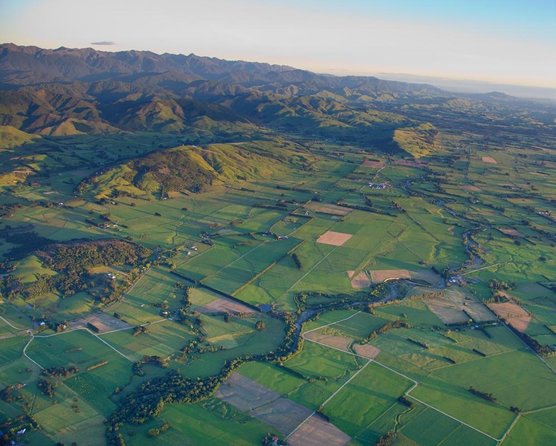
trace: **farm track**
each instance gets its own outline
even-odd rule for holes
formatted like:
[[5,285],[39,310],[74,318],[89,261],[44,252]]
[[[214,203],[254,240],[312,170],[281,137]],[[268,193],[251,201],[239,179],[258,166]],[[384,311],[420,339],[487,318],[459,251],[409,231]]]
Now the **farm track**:
[[[70,329],[66,331],[58,333],[47,335],[32,335],[29,341],[24,348],[23,351],[24,356],[40,367],[41,369],[45,369],[43,367],[27,355],[26,351],[32,341],[36,338],[48,338],[56,336],[60,336],[74,331],[82,330],[88,332],[99,340],[111,349],[129,361],[134,363],[134,361],[113,346],[109,343],[99,337],[99,335],[86,328],[77,328],[73,329]],[[128,329],[133,327],[125,327]]]
[[[485,436],[497,442],[497,444],[501,444],[518,421],[520,414],[518,414],[506,431],[500,438],[496,438],[485,432],[437,408],[419,399],[410,393],[417,388],[420,383],[412,378],[374,359],[368,359],[353,352],[340,349],[305,337],[307,333],[316,331],[324,328],[350,319],[362,311],[359,311],[348,317],[305,332],[302,336],[304,340],[338,351],[369,361],[363,366],[363,368],[372,362],[408,380],[413,384],[404,394],[404,396],[410,398],[427,407]],[[327,402],[333,397],[352,379],[363,369],[361,369],[355,374],[326,401]],[[552,406],[550,407],[539,409],[540,410],[546,410],[556,406]],[[299,425],[296,430],[300,427]]]
[[14,326],[11,322],[4,318],[5,317],[0,316],[0,319],[3,321],[12,328],[19,331],[24,330],[24,328],[22,327],[18,327]]

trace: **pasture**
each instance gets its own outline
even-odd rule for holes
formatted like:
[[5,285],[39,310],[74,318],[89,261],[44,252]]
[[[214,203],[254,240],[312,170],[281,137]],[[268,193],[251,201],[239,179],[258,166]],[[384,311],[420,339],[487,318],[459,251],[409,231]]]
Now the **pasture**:
[[[41,426],[29,443],[102,444],[106,419],[119,407],[124,396],[146,382],[174,371],[192,379],[217,375],[230,360],[275,352],[285,335],[284,321],[257,309],[298,316],[304,309],[356,301],[365,302],[354,309],[326,310],[303,325],[303,349],[284,362],[244,362],[214,396],[194,404],[166,404],[160,415],[142,425],[123,424],[120,432],[129,444],[259,444],[270,431],[294,444],[375,444],[385,432],[396,430],[395,445],[428,446],[465,445],[493,446],[506,433],[505,445],[553,444],[555,399],[554,356],[542,361],[499,319],[503,319],[544,346],[556,345],[554,291],[553,219],[545,212],[554,198],[553,163],[542,150],[524,159],[516,147],[483,149],[468,133],[456,140],[470,150],[451,150],[413,160],[370,154],[359,147],[306,143],[319,150],[310,155],[311,171],[285,169],[272,178],[254,177],[214,186],[202,192],[147,193],[130,188],[112,196],[110,178],[78,195],[76,187],[100,169],[103,157],[115,165],[152,151],[156,145],[172,147],[182,142],[176,135],[74,137],[34,143],[28,163],[45,174],[33,187],[21,181],[1,203],[23,202],[1,221],[2,233],[33,233],[51,243],[80,239],[127,238],[153,250],[153,255],[117,300],[105,306],[91,298],[86,289],[64,299],[59,292],[43,293],[31,300],[23,293],[2,296],[2,316],[16,328],[0,319],[0,382],[3,387],[24,383],[21,402],[0,401],[1,414],[17,417],[34,400],[34,416]],[[0,254],[25,253],[13,263],[13,275],[25,287],[32,286],[40,277],[57,278],[29,246],[3,239]],[[46,397],[37,386],[41,367],[68,367],[73,364],[80,370],[74,375],[56,379],[55,397]],[[133,363],[147,356],[163,358],[165,366],[143,365],[144,376],[133,375]],[[493,280],[507,285],[511,302],[493,302]],[[107,265],[87,272],[131,276],[130,269]],[[76,163],[70,152],[78,148],[89,166]],[[167,422],[170,427],[154,438],[148,433]],[[469,391],[470,387],[494,396],[491,402]],[[56,323],[67,322],[67,331],[55,334]],[[444,281],[453,275],[461,277],[461,286]],[[100,329],[94,334],[86,330],[90,321]],[[371,188],[368,183],[385,183],[385,188]],[[186,301],[183,286],[190,287]]]

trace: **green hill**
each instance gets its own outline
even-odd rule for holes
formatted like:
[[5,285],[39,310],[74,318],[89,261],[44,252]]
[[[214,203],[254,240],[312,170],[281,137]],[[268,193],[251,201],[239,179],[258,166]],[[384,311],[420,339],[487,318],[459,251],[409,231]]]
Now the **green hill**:
[[290,163],[306,163],[307,159],[302,154],[296,153],[299,149],[294,145],[282,144],[279,153],[272,153],[271,148],[274,143],[258,142],[223,144],[212,144],[205,147],[191,146],[181,146],[153,153],[135,160],[119,165],[92,177],[80,184],[79,192],[92,194],[98,199],[119,195],[138,196],[147,196],[154,193],[160,196],[168,192],[201,192],[213,185],[243,181],[264,177],[268,177],[287,170]]
[[437,152],[442,149],[440,141],[440,135],[438,129],[429,123],[425,123],[418,126],[405,128],[396,129],[394,133],[394,140],[402,150],[412,155],[413,157],[418,158]]
[[20,146],[35,139],[39,138],[39,136],[26,133],[14,127],[10,126],[0,126],[0,150],[5,149],[9,149]]

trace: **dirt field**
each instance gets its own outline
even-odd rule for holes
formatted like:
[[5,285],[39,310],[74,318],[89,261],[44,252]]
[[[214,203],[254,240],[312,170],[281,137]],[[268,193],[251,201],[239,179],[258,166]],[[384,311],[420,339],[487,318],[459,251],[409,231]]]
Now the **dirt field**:
[[497,164],[497,161],[493,158],[489,156],[482,156],[481,161],[482,159],[482,162],[490,164]]
[[376,161],[368,159],[365,159],[363,163],[362,162],[362,166],[370,168],[375,168],[379,169],[385,167],[385,163],[382,161]]
[[444,297],[427,299],[424,301],[430,310],[434,313],[446,324],[456,324],[465,323],[471,318],[478,322],[495,320],[495,316],[485,305],[481,303],[466,297],[464,294],[457,290],[451,289],[445,291]]
[[406,160],[400,159],[402,160],[398,160],[394,161],[394,164],[401,166],[410,167],[423,167],[424,165],[423,163],[416,161],[410,160]]
[[355,344],[352,349],[356,352],[355,353],[363,357],[370,359],[374,359],[380,353],[380,349],[374,346],[369,344],[363,345],[359,344]]
[[307,209],[317,212],[338,216],[345,216],[349,214],[353,209],[345,207],[331,204],[327,204],[311,201],[307,203],[303,206]]
[[336,232],[332,231],[328,231],[323,234],[317,239],[317,243],[326,244],[336,246],[341,246],[347,242],[352,236],[351,234]]
[[365,271],[362,271],[354,277],[354,271],[347,271],[348,277],[350,278],[352,287],[355,289],[364,289],[369,287],[373,283],[372,282]]
[[104,333],[109,331],[132,327],[125,322],[110,315],[103,313],[96,313],[88,316],[71,321],[70,326],[76,328],[90,328],[86,325],[90,322],[92,324],[99,329],[98,333]]
[[277,393],[248,378],[242,376],[237,373],[233,373],[224,384],[222,384],[214,396],[230,404],[240,410],[272,426],[282,434],[286,435],[293,431],[301,422],[311,415],[312,411],[304,406],[282,397]]
[[496,303],[488,304],[488,307],[499,317],[504,320],[518,331],[523,332],[526,330],[532,318],[530,314],[520,306],[518,304],[511,302],[506,302],[502,303]]
[[288,438],[288,444],[292,446],[345,446],[352,438],[340,430],[335,426],[324,419],[321,416],[314,414],[294,433]]
[[390,279],[411,279],[411,274],[408,270],[400,269],[396,269],[394,270],[376,270],[370,271],[371,279],[373,283],[380,283]]
[[521,237],[522,235],[520,232],[515,229],[511,228],[505,228],[499,227],[498,230],[499,231],[504,234],[513,237]]
[[354,339],[348,337],[332,335],[325,334],[319,331],[308,332],[304,337],[307,339],[332,347],[345,351],[349,351],[349,347],[350,347],[354,340]]
[[471,185],[464,185],[460,187],[462,188],[461,189],[472,192],[478,192],[482,190],[479,187]]
[[248,314],[256,312],[249,307],[233,300],[224,298],[218,298],[198,308],[198,311],[202,313],[219,313],[224,312],[236,314]]

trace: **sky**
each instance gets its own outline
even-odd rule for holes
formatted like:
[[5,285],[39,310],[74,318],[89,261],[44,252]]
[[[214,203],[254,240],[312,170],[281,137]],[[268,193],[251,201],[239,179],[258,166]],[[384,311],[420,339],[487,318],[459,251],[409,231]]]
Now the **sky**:
[[556,88],[556,0],[198,0],[0,0],[0,41],[48,48],[67,47],[91,47],[108,51],[135,49],[208,56],[283,64],[331,74],[362,74],[395,73]]

